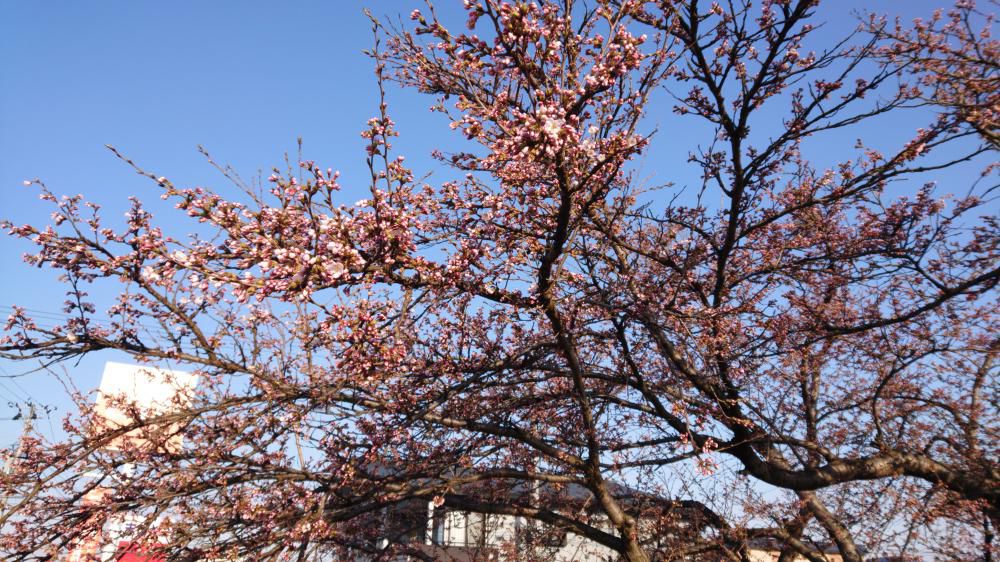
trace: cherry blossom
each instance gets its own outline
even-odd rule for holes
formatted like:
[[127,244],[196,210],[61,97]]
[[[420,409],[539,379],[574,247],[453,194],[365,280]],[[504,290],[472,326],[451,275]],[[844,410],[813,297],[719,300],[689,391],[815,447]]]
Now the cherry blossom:
[[[0,356],[52,364],[112,348],[140,363],[195,371],[204,383],[178,397],[166,414],[122,404],[135,423],[112,430],[101,424],[87,393],[74,393],[80,412],[66,418],[61,443],[28,435],[0,484],[9,500],[1,517],[0,552],[9,560],[43,560],[53,551],[99,538],[123,515],[136,523],[135,544],[174,559],[302,560],[317,552],[344,559],[351,553],[387,559],[415,551],[410,536],[424,536],[428,507],[513,516],[585,537],[633,562],[686,558],[744,560],[753,540],[775,541],[783,559],[816,558],[810,544],[831,544],[846,561],[859,562],[864,552],[947,552],[956,557],[991,556],[999,514],[997,378],[1000,229],[996,216],[997,42],[988,35],[991,18],[966,1],[910,26],[873,16],[862,31],[825,46],[814,31],[836,4],[802,0],[724,2],[609,0],[578,2],[467,0],[463,31],[423,3],[401,30],[372,21],[378,104],[361,132],[369,173],[364,200],[342,194],[339,173],[308,160],[239,191],[178,185],[127,160],[199,235],[168,234],[137,198],[119,228],[81,195],[59,197],[38,180],[28,182],[52,208],[50,226],[2,224],[8,234],[33,246],[25,263],[58,271],[66,285],[65,321],[54,327],[15,307],[0,338]],[[453,130],[461,150],[433,153],[448,179],[430,180],[395,152],[390,86],[417,89]],[[864,140],[887,114],[913,127],[903,142]],[[107,304],[87,295],[90,284],[117,287],[117,298]],[[530,561],[539,556],[526,544],[503,551]]]

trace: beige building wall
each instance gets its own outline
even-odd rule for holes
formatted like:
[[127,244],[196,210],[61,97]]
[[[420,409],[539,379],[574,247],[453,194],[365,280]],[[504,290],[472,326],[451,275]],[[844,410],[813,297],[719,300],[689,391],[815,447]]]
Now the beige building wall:
[[[112,362],[106,362],[95,404],[96,432],[125,427],[136,422],[127,410],[133,407],[143,415],[154,416],[166,413],[180,404],[187,403],[186,396],[197,384],[197,376],[192,373]],[[169,435],[178,429],[176,425],[164,425],[130,432],[108,443],[105,448],[109,450],[118,450],[127,442],[134,446],[143,446],[143,432],[162,432]],[[179,436],[168,439],[167,446],[172,449],[181,447],[182,442]]]

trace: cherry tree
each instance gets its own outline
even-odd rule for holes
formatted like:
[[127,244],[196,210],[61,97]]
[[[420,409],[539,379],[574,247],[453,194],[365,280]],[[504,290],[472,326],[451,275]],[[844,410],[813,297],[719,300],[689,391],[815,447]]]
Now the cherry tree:
[[[97,205],[35,185],[54,208],[50,226],[4,224],[10,234],[36,245],[27,263],[57,269],[68,286],[67,322],[48,328],[16,308],[0,341],[2,356],[51,364],[107,349],[128,353],[141,363],[194,370],[203,380],[167,413],[131,409],[128,427],[103,426],[83,393],[63,443],[28,436],[2,485],[7,495],[0,546],[8,560],[38,560],[99,534],[117,516],[134,518],[138,539],[175,559],[301,560],[355,551],[376,558],[411,553],[427,522],[399,516],[395,534],[385,524],[413,504],[516,517],[584,537],[632,562],[690,557],[743,560],[755,540],[778,545],[782,558],[820,560],[815,545],[831,543],[845,560],[860,561],[865,551],[942,550],[956,556],[992,556],[991,538],[1000,520],[997,371],[1000,234],[995,203],[998,43],[989,36],[990,18],[967,1],[911,27],[875,17],[824,46],[816,30],[826,7],[812,0],[520,2],[466,0],[467,30],[447,26],[429,4],[411,12],[410,24],[387,28],[373,19],[379,39],[371,51],[382,101],[365,129],[370,196],[355,203],[340,195],[339,175],[309,160],[256,186],[232,177],[235,188],[182,187],[123,158],[192,220],[192,237],[170,237],[136,198],[123,228],[107,227]],[[397,131],[385,95],[390,83],[423,91],[459,136],[461,150],[434,154],[448,180],[419,179],[391,146]],[[99,314],[85,291],[90,283],[116,283],[121,296]],[[857,139],[904,117],[912,129],[873,144]],[[505,556],[533,559],[523,544]]]

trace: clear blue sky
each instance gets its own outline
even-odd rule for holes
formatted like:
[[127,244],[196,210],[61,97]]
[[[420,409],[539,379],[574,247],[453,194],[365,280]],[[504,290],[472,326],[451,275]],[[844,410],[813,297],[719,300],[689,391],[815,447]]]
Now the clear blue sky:
[[[303,137],[306,157],[343,171],[347,183],[355,177],[363,190],[364,142],[358,134],[378,108],[371,60],[361,52],[372,45],[370,23],[361,10],[367,5],[377,16],[409,14],[413,1],[239,2],[25,2],[0,0],[0,216],[22,223],[45,223],[51,210],[37,199],[37,190],[21,186],[24,179],[41,178],[57,193],[81,193],[104,206],[104,215],[117,221],[133,193],[149,201],[161,222],[187,228],[158,201],[154,187],[116,159],[103,145],[112,144],[146,168],[181,185],[208,185],[226,190],[226,184],[195,149],[203,144],[218,161],[232,165],[247,177],[283,164],[283,154],[296,152],[296,138]],[[30,248],[4,236],[0,240],[0,306],[15,304],[47,312],[59,312],[64,292],[53,270],[28,268],[21,261],[21,254]],[[58,405],[63,414],[69,405],[60,386],[45,374],[0,381],[0,418],[11,416],[6,401],[31,395],[37,402]],[[408,154],[426,154],[434,137],[425,125],[433,119],[441,136],[449,130],[426,109],[430,102],[397,92],[394,100],[411,115],[406,120],[418,134],[398,144]],[[117,358],[107,353],[66,366],[82,389],[96,387],[104,361]],[[15,422],[0,421],[0,446],[11,442],[19,427]],[[32,367],[26,364],[0,363],[0,374],[18,374]]]
[[[162,2],[123,0],[93,2],[0,0],[0,216],[22,223],[45,223],[50,210],[22,180],[41,177],[55,193],[81,193],[105,206],[105,215],[119,218],[130,194],[150,199],[154,211],[162,211],[152,185],[112,156],[103,146],[110,143],[154,173],[170,177],[178,185],[226,186],[194,148],[203,144],[218,161],[230,164],[246,177],[282,164],[283,153],[294,153],[298,136],[304,139],[306,157],[344,172],[345,184],[363,187],[364,153],[359,131],[377,108],[371,61],[360,52],[371,45],[370,24],[361,11],[366,4],[378,15],[405,15],[423,3],[413,0],[260,1]],[[50,269],[30,269],[19,261],[27,247],[3,236],[0,243],[0,306],[18,305],[54,313],[61,308],[63,289]],[[427,110],[432,100],[392,90],[389,104],[404,136],[396,145],[419,172],[427,170],[429,149],[451,138],[446,123]],[[940,3],[930,0],[827,0],[820,17],[829,21],[828,31],[839,33],[856,25],[850,11],[863,8],[912,16],[927,14]],[[31,395],[38,402],[60,406],[62,415],[69,404],[51,378],[44,375],[0,381],[0,417],[10,416],[6,401]],[[67,366],[80,388],[96,386],[104,360],[121,359],[108,353]],[[0,446],[12,441],[20,426],[9,421],[0,421]],[[439,0],[439,8],[454,16],[460,0]],[[23,372],[28,365],[0,363],[8,375]],[[179,225],[167,211],[157,213],[163,223]],[[643,170],[658,173],[656,161],[645,160]]]

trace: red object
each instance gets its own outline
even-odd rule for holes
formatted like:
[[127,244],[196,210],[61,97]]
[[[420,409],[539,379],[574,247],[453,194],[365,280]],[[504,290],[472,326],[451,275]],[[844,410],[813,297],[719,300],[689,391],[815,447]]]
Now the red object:
[[165,558],[146,552],[146,549],[128,542],[124,541],[119,543],[119,557],[116,559],[120,562],[166,562]]

